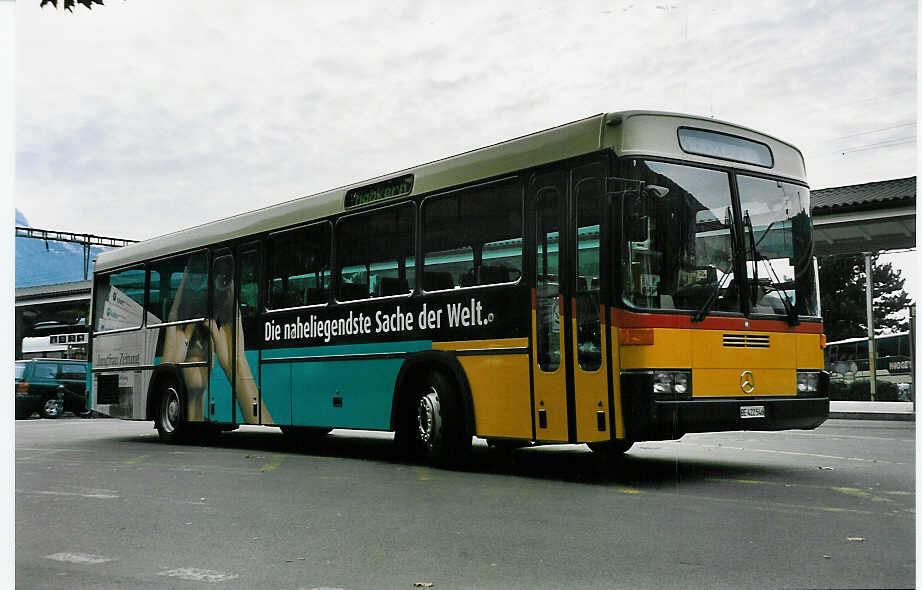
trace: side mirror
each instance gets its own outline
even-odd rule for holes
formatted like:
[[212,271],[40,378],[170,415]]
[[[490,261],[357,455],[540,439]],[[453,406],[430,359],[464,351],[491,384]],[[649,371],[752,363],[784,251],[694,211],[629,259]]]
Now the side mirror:
[[625,235],[629,242],[644,242],[649,239],[648,222],[648,217],[644,215],[632,214],[626,218]]
[[657,185],[645,185],[643,190],[646,197],[658,200],[663,198],[668,195],[669,189],[665,187]]
[[648,222],[649,217],[647,214],[650,197],[647,196],[647,187],[645,187],[642,193],[636,193],[627,199],[625,203],[625,213],[623,217],[625,239],[630,242],[644,242],[649,239]]

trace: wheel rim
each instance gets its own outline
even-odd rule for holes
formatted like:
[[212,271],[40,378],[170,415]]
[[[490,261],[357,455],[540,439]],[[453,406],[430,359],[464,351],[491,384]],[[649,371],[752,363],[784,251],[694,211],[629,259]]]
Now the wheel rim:
[[434,387],[430,387],[429,392],[424,394],[419,401],[417,415],[417,427],[419,439],[427,448],[431,449],[437,444],[441,429],[441,422],[440,405],[438,393]]
[[180,418],[181,406],[178,393],[173,387],[168,387],[161,406],[161,424],[164,431],[168,433],[174,432]]
[[45,402],[44,411],[45,415],[50,416],[57,416],[59,413],[58,401],[56,400],[50,399]]

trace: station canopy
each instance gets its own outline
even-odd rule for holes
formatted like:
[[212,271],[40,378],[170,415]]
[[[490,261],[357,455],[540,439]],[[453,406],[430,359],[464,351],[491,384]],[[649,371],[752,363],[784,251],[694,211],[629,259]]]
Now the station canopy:
[[815,252],[816,256],[831,255],[842,255],[914,248],[916,244],[915,219],[916,187],[916,176],[904,178],[821,189],[811,191],[811,206],[815,235]]

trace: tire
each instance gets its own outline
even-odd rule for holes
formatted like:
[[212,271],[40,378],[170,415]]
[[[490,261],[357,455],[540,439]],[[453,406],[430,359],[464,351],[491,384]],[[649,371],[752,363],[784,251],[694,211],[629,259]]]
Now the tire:
[[154,422],[160,438],[163,442],[171,444],[182,442],[187,438],[189,429],[184,417],[185,409],[185,399],[178,386],[173,380],[165,380],[160,387],[155,410]]
[[438,466],[449,467],[461,467],[468,461],[471,451],[471,434],[467,431],[463,404],[457,385],[441,372],[432,371],[423,380],[416,382],[416,389],[412,404],[413,419],[405,422],[404,427],[412,429],[404,438],[409,439],[414,456],[419,456]]
[[54,399],[47,399],[44,403],[40,410],[40,413],[43,418],[54,419],[60,417],[63,412],[63,404],[60,400]]
[[619,458],[633,446],[635,441],[623,439],[617,439],[608,441],[588,443],[589,448],[596,454],[611,458]]

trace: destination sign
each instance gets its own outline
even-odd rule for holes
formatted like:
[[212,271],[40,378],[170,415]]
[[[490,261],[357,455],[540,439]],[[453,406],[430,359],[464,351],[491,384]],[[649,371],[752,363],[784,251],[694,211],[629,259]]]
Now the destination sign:
[[351,189],[347,191],[344,202],[344,207],[348,209],[371,203],[376,201],[393,198],[410,194],[413,185],[414,175],[406,175],[404,176],[383,181],[367,186]]
[[86,344],[87,333],[72,333],[68,334],[51,335],[49,338],[49,344],[55,344],[59,345],[68,344]]
[[680,147],[687,153],[746,163],[769,168],[773,166],[773,158],[770,148],[765,144],[726,134],[691,128],[679,128],[678,133]]

